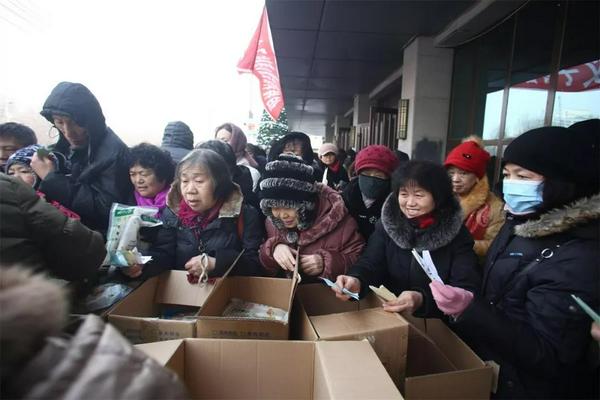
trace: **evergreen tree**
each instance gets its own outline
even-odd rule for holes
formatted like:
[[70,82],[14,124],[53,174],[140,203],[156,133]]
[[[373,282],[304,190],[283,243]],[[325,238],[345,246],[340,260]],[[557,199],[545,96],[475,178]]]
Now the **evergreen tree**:
[[269,147],[273,140],[278,140],[289,133],[286,109],[283,108],[277,121],[275,122],[268,113],[264,109],[261,119],[257,139],[258,144],[264,147]]

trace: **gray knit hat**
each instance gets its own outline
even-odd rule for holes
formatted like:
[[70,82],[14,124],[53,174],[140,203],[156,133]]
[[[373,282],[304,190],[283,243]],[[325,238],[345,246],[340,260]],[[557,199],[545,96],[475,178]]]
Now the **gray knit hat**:
[[297,210],[299,219],[298,230],[305,230],[311,226],[318,196],[318,189],[313,176],[313,168],[305,163],[302,158],[289,153],[280,154],[277,159],[266,164],[264,178],[260,184],[260,206],[263,212],[279,230],[286,230],[282,221],[274,217],[271,210],[273,207],[292,208]]

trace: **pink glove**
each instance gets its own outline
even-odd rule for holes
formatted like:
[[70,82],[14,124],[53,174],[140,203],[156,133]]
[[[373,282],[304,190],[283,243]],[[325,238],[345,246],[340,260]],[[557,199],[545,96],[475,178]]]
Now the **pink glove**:
[[432,281],[429,285],[431,289],[434,299],[438,307],[444,314],[456,317],[460,315],[467,307],[473,299],[473,293],[470,292],[464,289],[443,284],[437,281]]

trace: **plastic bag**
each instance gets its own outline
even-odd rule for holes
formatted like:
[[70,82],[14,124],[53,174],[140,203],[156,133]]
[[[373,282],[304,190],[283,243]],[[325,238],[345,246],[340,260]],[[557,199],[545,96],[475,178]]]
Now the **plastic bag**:
[[85,302],[86,309],[89,311],[96,311],[108,308],[123,298],[133,290],[126,285],[113,283],[107,283],[102,285],[101,285],[94,288],[92,293],[86,297]]
[[270,306],[246,301],[236,298],[232,298],[223,312],[222,316],[226,317],[244,319],[252,319],[275,320],[287,323],[288,319],[288,314],[285,310]]
[[103,265],[114,265],[120,267],[127,267],[136,264],[144,264],[151,260],[151,257],[144,257],[137,250],[137,245],[139,238],[139,231],[140,227],[153,227],[162,225],[161,221],[154,217],[159,210],[155,207],[130,206],[117,203],[113,203],[110,214],[109,226],[106,245],[107,255],[104,261]]

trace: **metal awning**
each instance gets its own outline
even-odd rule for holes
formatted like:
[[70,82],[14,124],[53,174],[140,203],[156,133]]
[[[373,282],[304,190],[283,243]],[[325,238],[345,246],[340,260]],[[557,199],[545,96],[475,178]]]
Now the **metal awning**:
[[343,115],[352,107],[354,94],[370,92],[382,81],[402,65],[403,48],[416,36],[437,34],[477,1],[359,1],[303,0],[297,1],[267,0],[266,4],[278,63],[290,128],[317,135],[323,135],[327,125],[333,121],[335,115]]

